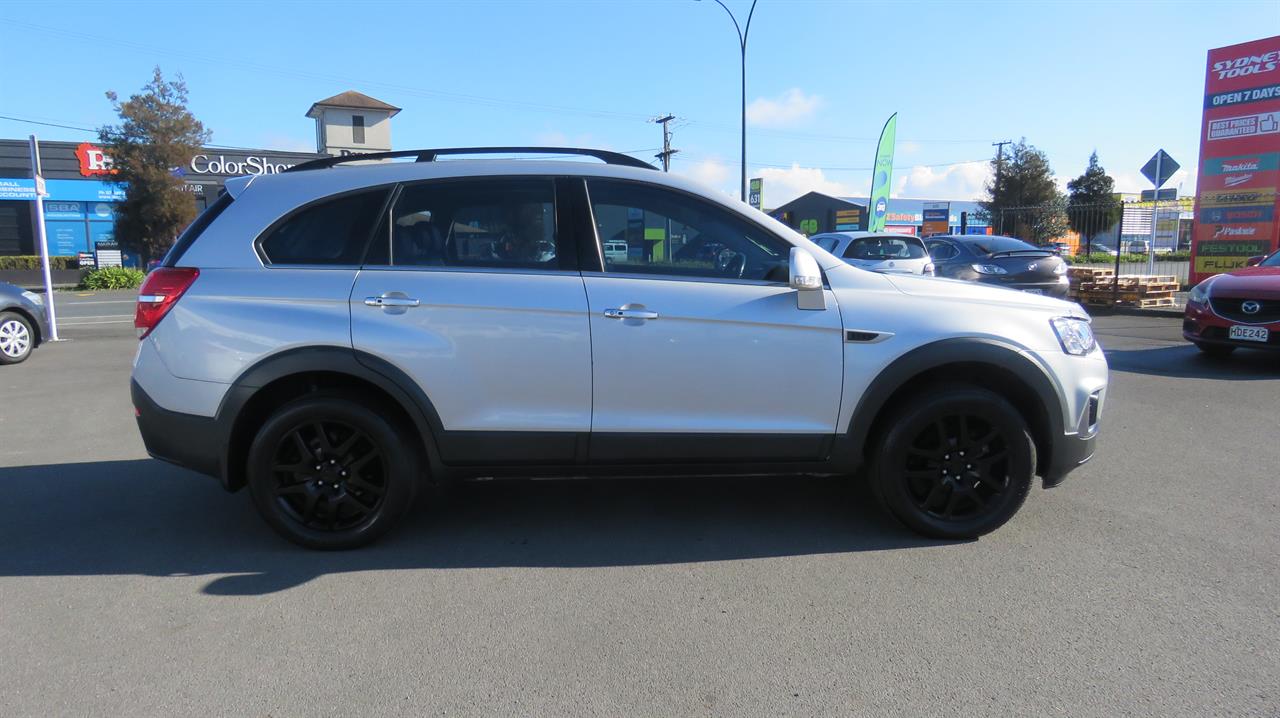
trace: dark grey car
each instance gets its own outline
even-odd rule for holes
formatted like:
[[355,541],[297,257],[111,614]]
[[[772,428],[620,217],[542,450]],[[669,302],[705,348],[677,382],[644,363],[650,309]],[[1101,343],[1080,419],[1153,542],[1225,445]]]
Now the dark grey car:
[[1030,293],[1065,299],[1069,288],[1066,262],[1050,250],[1034,246],[1016,238],[986,235],[944,235],[931,237],[925,241],[935,265],[935,276],[992,284]]
[[0,282],[0,365],[15,364],[24,361],[35,347],[42,343],[49,334],[43,300],[39,295],[8,283]]

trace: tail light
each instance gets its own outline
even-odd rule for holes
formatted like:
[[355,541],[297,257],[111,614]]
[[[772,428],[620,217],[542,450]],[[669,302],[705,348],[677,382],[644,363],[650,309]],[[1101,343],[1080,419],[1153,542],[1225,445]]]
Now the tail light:
[[145,338],[166,315],[177,301],[199,276],[199,270],[195,268],[161,267],[150,272],[139,291],[134,324],[137,330],[139,340]]

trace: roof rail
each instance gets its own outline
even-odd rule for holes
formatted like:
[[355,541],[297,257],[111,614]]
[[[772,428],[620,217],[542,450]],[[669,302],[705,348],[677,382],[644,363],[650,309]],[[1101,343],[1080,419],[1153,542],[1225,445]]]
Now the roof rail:
[[300,163],[283,171],[293,172],[327,168],[344,163],[364,161],[414,157],[416,162],[431,162],[444,155],[499,154],[543,154],[588,156],[599,159],[610,165],[617,165],[656,170],[653,165],[625,154],[606,150],[558,147],[471,147],[467,148],[444,148],[394,151],[327,157]]

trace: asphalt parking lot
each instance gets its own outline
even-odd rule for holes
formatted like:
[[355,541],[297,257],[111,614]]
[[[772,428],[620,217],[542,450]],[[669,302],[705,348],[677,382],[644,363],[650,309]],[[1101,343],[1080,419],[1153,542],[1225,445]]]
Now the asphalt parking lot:
[[134,348],[130,295],[60,296],[65,342],[40,348],[24,365],[0,368],[0,485],[5,513],[0,532],[0,713],[7,715],[455,715],[471,713],[513,715],[1280,715],[1280,500],[1277,489],[1280,358],[1240,352],[1226,361],[1209,361],[1181,340],[1177,318],[1102,316],[1095,323],[1114,370],[1099,455],[1058,489],[1034,492],[1012,524],[978,542],[950,543],[919,539],[881,516],[858,487],[820,479],[494,483],[468,486],[420,507],[403,528],[370,549],[334,554],[305,552],[276,537],[255,515],[245,494],[226,495],[212,481],[147,458],[132,419],[127,379]]

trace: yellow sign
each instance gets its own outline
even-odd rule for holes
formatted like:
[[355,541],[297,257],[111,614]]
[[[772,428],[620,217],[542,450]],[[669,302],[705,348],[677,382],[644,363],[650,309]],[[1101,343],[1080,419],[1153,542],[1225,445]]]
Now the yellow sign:
[[1196,259],[1194,272],[1205,274],[1229,272],[1246,267],[1249,257],[1225,256],[1208,256],[1198,255]]
[[1200,195],[1200,207],[1236,207],[1246,205],[1270,205],[1275,203],[1275,187],[1267,187],[1265,188],[1233,189],[1210,191],[1202,191]]

